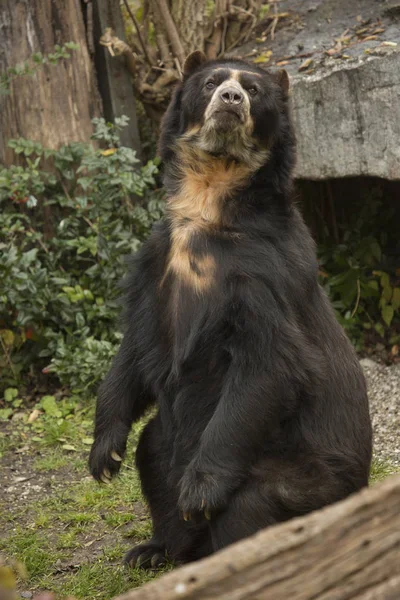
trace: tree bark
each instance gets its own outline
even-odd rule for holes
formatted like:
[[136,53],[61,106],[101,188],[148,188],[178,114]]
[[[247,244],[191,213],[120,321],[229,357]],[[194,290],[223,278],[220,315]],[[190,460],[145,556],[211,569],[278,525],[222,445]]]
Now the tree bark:
[[174,21],[178,26],[180,38],[186,55],[196,50],[202,50],[204,45],[204,26],[205,8],[206,4],[205,0],[172,0],[171,7],[171,13]]
[[122,144],[135,150],[138,158],[141,159],[141,144],[138,129],[135,99],[132,81],[132,72],[135,68],[133,54],[127,57],[122,56],[112,57],[105,47],[100,45],[99,41],[102,34],[107,28],[111,28],[114,34],[125,43],[125,38],[123,21],[119,3],[114,0],[94,0],[94,34],[96,42],[95,47],[95,61],[99,88],[103,102],[104,116],[107,121],[114,121],[116,117],[129,116],[129,124],[121,131],[120,138]]
[[306,516],[269,528],[210,557],[167,574],[157,580],[117,598],[116,600],[213,600],[270,600],[398,600],[400,593],[400,476],[393,476],[381,484],[362,491],[341,502]]
[[[172,86],[181,76],[181,70],[186,57],[195,50],[202,50],[210,60],[220,57],[229,52],[240,42],[247,39],[256,26],[260,11],[262,0],[177,0],[143,0],[143,20],[140,26],[129,5],[130,0],[124,0],[125,18],[133,23],[128,41],[139,57],[136,64],[135,88],[149,116],[158,124],[171,96]],[[154,28],[156,47],[150,42],[149,29],[150,22]]]
[[9,139],[19,137],[39,141],[43,146],[54,149],[72,141],[88,141],[92,132],[91,118],[100,115],[101,102],[97,91],[94,71],[88,52],[80,0],[2,0],[0,4],[0,31],[1,37],[0,72],[29,60],[33,53],[41,52],[44,56],[54,52],[54,46],[73,41],[79,45],[79,49],[71,52],[71,59],[62,59],[55,65],[47,64],[39,67],[35,74],[18,77],[11,84],[10,95],[0,95],[0,163],[7,165],[18,161],[7,145]]

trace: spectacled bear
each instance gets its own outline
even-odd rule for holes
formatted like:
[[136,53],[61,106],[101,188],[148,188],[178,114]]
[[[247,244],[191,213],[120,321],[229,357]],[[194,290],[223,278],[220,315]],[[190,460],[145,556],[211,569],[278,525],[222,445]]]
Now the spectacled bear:
[[367,486],[371,456],[371,428],[366,388],[359,362],[317,280],[318,268],[314,243],[291,197],[296,145],[288,107],[288,78],[286,72],[270,73],[236,59],[207,60],[197,51],[185,62],[183,80],[177,87],[163,121],[159,147],[164,166],[164,183],[168,196],[166,217],[157,225],[134,259],[134,265],[126,283],[125,333],[119,351],[99,392],[95,420],[95,440],[90,453],[90,470],[95,479],[107,482],[119,471],[131,425],[153,404],[158,411],[143,431],[135,454],[143,491],[149,505],[154,529],[152,540],[134,547],[126,556],[127,564],[154,568],[168,559],[180,563],[196,560],[270,525],[319,509]]

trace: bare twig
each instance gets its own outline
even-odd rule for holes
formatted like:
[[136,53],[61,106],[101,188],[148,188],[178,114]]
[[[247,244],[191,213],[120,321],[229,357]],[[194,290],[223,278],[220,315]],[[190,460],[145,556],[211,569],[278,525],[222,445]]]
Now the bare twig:
[[274,13],[275,13],[273,22],[271,30],[271,40],[274,41],[275,34],[275,30],[278,23],[279,19],[277,15],[278,13],[278,9],[277,4],[274,4]]
[[185,58],[185,54],[179,35],[178,31],[172,17],[168,6],[165,0],[154,0],[154,3],[158,9],[163,20],[165,30],[168,36],[173,52],[179,61],[181,69],[183,66]]
[[98,231],[95,226],[87,217],[83,216],[84,221],[85,221],[96,234],[98,234]]
[[124,4],[132,21],[133,22],[136,29],[139,41],[146,59],[149,64],[152,65],[152,63],[145,44],[141,34],[139,24],[134,14],[131,9],[127,0],[124,0]]
[[229,17],[230,12],[228,9],[228,0],[216,0],[213,19],[213,27],[211,33],[206,40],[208,46],[206,49],[206,54],[208,58],[213,59],[220,55],[220,50],[222,46],[223,23],[223,19]]
[[85,0],[86,6],[86,27],[87,41],[90,54],[94,55],[95,51],[94,41],[93,24],[93,4],[91,0]]
[[228,18],[226,15],[223,20],[223,28],[221,40],[221,48],[220,55],[223,56],[225,52],[226,42],[226,37],[228,25]]
[[[46,253],[49,254],[49,250],[48,249],[39,237],[37,241],[38,241],[39,244]],[[36,234],[37,232],[31,227],[30,226],[29,230],[31,233]]]
[[142,5],[143,6],[142,23],[141,29],[143,33],[144,38],[148,40],[149,34],[149,26],[150,12],[149,1],[147,0],[143,0]]
[[164,65],[168,67],[172,64],[172,60],[171,58],[167,40],[166,39],[164,34],[160,32],[156,34],[156,40],[157,44],[160,54],[161,60]]
[[246,19],[251,21],[248,27],[245,27],[244,31],[242,32],[228,48],[225,52],[228,52],[239,45],[244,41],[246,41],[257,23],[257,19],[255,15],[250,11],[238,6],[231,6],[231,12],[232,14],[236,13]]
[[316,52],[314,51],[310,51],[312,52],[307,52],[301,53],[294,55],[290,55],[284,56],[280,59],[280,63],[282,61],[286,61],[295,60],[301,58],[307,58],[312,57]]
[[[49,250],[40,238],[39,236],[37,239],[37,240],[42,249],[44,250],[46,254],[50,254]],[[41,235],[31,227],[30,226],[29,230],[31,233]],[[62,265],[59,265],[59,269],[63,272],[65,272],[65,270]],[[63,183],[62,182],[62,186],[65,187]],[[68,197],[68,193],[66,192],[67,197]]]
[[7,363],[8,363],[10,368],[12,372],[14,377],[16,377],[16,373],[14,369],[14,365],[12,363],[10,355],[5,344],[1,335],[0,336],[0,340],[2,348],[6,358]]
[[182,79],[182,70],[183,64],[181,68],[181,66],[178,60],[176,58],[174,59],[175,65],[180,79],[181,77]]
[[330,208],[332,224],[333,233],[335,241],[338,245],[339,241],[339,236],[336,218],[335,206],[334,201],[331,185],[328,181],[326,185],[328,199]]
[[107,48],[112,56],[123,55],[125,58],[127,68],[133,77],[137,76],[136,69],[136,59],[131,49],[127,43],[115,36],[111,28],[106,28],[105,33],[100,37],[99,43]]
[[351,314],[351,318],[353,318],[357,310],[359,305],[360,295],[360,281],[361,280],[357,279],[357,297],[355,306]]

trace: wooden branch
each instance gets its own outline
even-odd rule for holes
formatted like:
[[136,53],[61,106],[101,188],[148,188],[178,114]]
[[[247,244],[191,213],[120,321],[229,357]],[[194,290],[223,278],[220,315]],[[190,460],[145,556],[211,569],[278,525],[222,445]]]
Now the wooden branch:
[[166,67],[173,65],[173,60],[170,54],[167,41],[163,33],[156,33],[156,42],[160,53],[161,61]]
[[[102,91],[104,115],[107,121],[114,121],[117,116],[125,115],[129,117],[129,124],[120,133],[121,145],[133,148],[136,152],[139,159],[141,156],[141,146],[137,123],[136,108],[133,82],[138,79],[138,64],[136,64],[136,57],[125,41],[125,30],[119,3],[112,0],[93,0],[94,10],[94,31],[95,39],[99,40],[107,29],[112,27],[112,35],[110,31],[110,38],[114,36],[123,43],[112,46],[112,40],[106,37],[105,39],[107,52],[98,42],[96,46],[96,67],[99,87]],[[113,54],[124,53],[124,59],[114,60]]]
[[164,32],[164,24],[160,13],[158,10],[152,9],[152,16],[156,34],[156,42],[159,52],[161,60],[165,67],[169,68],[169,67],[173,66],[173,58],[170,52],[167,39]]
[[177,28],[174,22],[172,17],[168,6],[165,0],[153,0],[155,10],[158,9],[163,21],[165,30],[168,36],[173,52],[179,61],[182,68],[184,63],[185,58],[185,54],[179,35]]
[[134,78],[136,75],[136,59],[129,45],[124,41],[115,36],[111,28],[106,28],[105,33],[100,37],[99,43],[107,48],[112,56],[116,56],[123,55],[125,58],[127,69]]
[[117,598],[116,600],[212,600],[311,600],[399,600],[400,593],[400,476],[392,476],[379,485],[364,490],[341,502],[301,518],[294,519],[283,524],[271,527],[208,558],[173,571],[156,580]]
[[87,42],[89,51],[91,55],[95,55],[95,48],[93,28],[93,3],[89,0],[85,0],[86,8],[86,24]]
[[131,9],[127,0],[124,0],[124,4],[129,15],[136,29],[139,41],[146,59],[149,65],[151,66],[152,64],[148,51],[141,34],[139,24],[134,14]]
[[214,14],[212,18],[213,24],[212,32],[208,39],[206,39],[206,49],[205,49],[207,58],[212,59],[216,58],[220,53],[222,36],[224,32],[224,19],[227,19],[229,14],[228,7],[228,0],[216,0]]

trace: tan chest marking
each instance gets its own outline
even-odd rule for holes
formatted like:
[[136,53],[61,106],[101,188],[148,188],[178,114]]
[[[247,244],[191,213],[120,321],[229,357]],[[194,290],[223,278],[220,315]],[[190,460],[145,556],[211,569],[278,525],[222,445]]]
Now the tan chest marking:
[[223,225],[223,216],[222,212],[224,201],[228,198],[248,180],[251,171],[249,167],[210,156],[198,150],[194,152],[183,147],[181,158],[180,172],[181,186],[179,193],[168,200],[169,209],[172,219],[171,247],[166,272],[162,284],[168,273],[172,272],[183,282],[199,294],[211,288],[215,280],[216,272],[216,265],[215,258],[210,254],[204,253],[199,256],[195,256],[190,247],[191,237],[214,230]]
[[214,257],[209,254],[203,254],[196,257],[190,248],[190,243],[191,237],[197,233],[197,227],[191,222],[175,227],[172,233],[171,246],[166,274],[172,271],[178,279],[188,286],[198,294],[210,289],[215,279],[216,265]]
[[217,226],[222,224],[222,210],[224,201],[231,196],[248,181],[253,169],[246,165],[220,158],[213,157],[200,150],[194,150],[183,147],[180,153],[181,164],[179,168],[179,177],[181,184],[179,193],[169,199],[168,203],[171,213],[178,219],[189,219],[195,222],[197,227]]

